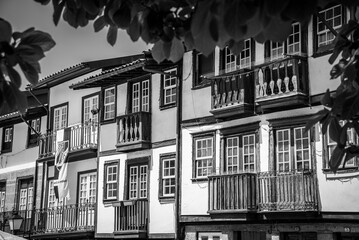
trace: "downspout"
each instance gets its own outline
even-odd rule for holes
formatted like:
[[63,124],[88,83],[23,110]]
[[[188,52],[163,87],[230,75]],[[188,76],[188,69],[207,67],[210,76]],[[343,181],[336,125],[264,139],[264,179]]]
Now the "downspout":
[[[177,240],[181,239],[181,228],[180,224],[181,208],[181,172],[181,162],[182,158],[181,153],[182,148],[181,145],[181,132],[182,110],[182,80],[181,78],[182,74],[180,74],[177,78],[177,107],[176,140],[176,155],[175,170],[176,168],[175,181],[176,184],[175,193],[175,239]],[[179,72],[182,72],[182,66],[183,65],[179,66]]]

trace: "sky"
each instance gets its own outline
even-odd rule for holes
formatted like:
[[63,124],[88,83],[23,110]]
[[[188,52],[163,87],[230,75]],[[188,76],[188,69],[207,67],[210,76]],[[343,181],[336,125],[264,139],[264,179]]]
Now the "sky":
[[107,43],[106,39],[107,29],[103,29],[102,31],[95,33],[93,29],[93,23],[91,22],[84,28],[80,27],[76,29],[71,26],[61,18],[58,26],[55,26],[52,19],[53,8],[51,2],[46,6],[41,5],[33,0],[0,0],[0,17],[10,22],[14,31],[23,31],[31,27],[48,33],[52,36],[56,43],[56,47],[45,53],[46,56],[40,61],[41,69],[40,79],[66,68],[82,62],[130,55],[142,53],[142,51],[152,48],[142,41],[133,42],[125,31],[119,30],[117,41],[114,47]]

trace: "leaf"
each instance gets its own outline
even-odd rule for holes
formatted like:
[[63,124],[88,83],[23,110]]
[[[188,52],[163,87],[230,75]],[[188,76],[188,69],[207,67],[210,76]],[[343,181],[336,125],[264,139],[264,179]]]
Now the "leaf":
[[113,47],[115,43],[116,43],[117,37],[117,32],[118,30],[116,26],[110,26],[108,30],[107,37],[107,39],[108,43],[112,45]]
[[321,100],[321,104],[323,105],[331,108],[333,105],[333,98],[331,97],[329,89],[328,88],[325,94]]
[[154,45],[152,49],[152,55],[154,59],[157,63],[159,63],[163,61],[169,57],[171,49],[171,43],[163,42],[162,40],[158,40]]
[[10,79],[18,89],[19,88],[21,87],[21,78],[18,72],[13,68],[11,66],[7,65],[7,71]]
[[27,99],[24,93],[19,90],[12,82],[4,82],[3,85],[3,91],[5,100],[12,111],[16,109],[17,110],[18,110],[22,113],[24,113],[27,107]]
[[310,117],[309,118],[306,124],[305,128],[305,132],[309,131],[314,125],[329,115],[329,110],[325,109],[323,109],[317,112],[317,113]]
[[344,69],[344,68],[339,65],[341,64],[335,64],[332,68],[330,72],[331,79],[335,79],[337,78],[343,73]]
[[65,4],[65,1],[61,0],[54,0],[52,1],[54,10],[53,15],[53,21],[56,26],[58,25],[59,21],[60,18]]
[[335,39],[335,44],[332,55],[330,56],[329,60],[328,60],[330,64],[333,64],[334,62],[337,58],[342,50],[346,47],[350,45],[350,40],[343,38],[339,33]]
[[210,34],[213,40],[217,42],[219,38],[218,22],[216,18],[212,17],[212,18],[209,25]]
[[30,63],[37,62],[43,58],[45,56],[41,47],[37,46],[33,45],[35,46],[20,44],[19,45],[15,50],[18,56],[19,60],[20,61],[24,61]]
[[343,157],[345,153],[345,152],[344,148],[343,148],[336,146],[332,153],[332,155],[329,162],[329,166],[331,170],[332,170],[335,174],[338,169],[342,161]]
[[18,39],[26,36],[35,30],[35,28],[33,27],[30,28],[22,32],[14,32],[12,35],[15,41]]
[[43,51],[48,51],[56,45],[55,41],[53,39],[50,34],[37,30],[35,30],[21,37],[21,41],[20,45],[26,45],[39,46],[42,50]]
[[342,129],[342,128],[339,123],[337,119],[336,118],[332,118],[330,122],[329,129],[329,135],[331,139],[338,143],[340,143],[340,136]]
[[138,20],[138,16],[136,15],[132,20],[128,29],[127,28],[127,33],[128,33],[132,41],[134,41],[134,42],[138,40],[141,34],[141,27]]
[[330,123],[331,119],[331,115],[329,113],[325,118],[320,121],[322,125],[322,134],[325,135],[327,131],[329,123]]
[[129,7],[127,2],[123,2],[121,5],[121,7],[113,14],[112,19],[115,24],[120,28],[123,29],[127,29],[129,26],[131,22],[131,10]]
[[241,53],[243,49],[244,45],[244,41],[243,40],[241,41],[235,42],[231,42],[229,45],[229,47],[232,53],[235,55],[239,56]]
[[47,5],[50,1],[51,0],[34,0],[34,1],[42,4],[43,5]]
[[352,93],[351,94],[347,94],[346,97],[345,101],[343,103],[342,110],[341,114],[343,119],[350,119],[357,115],[359,111],[359,92],[358,90],[356,91],[352,91]]
[[20,67],[28,81],[32,84],[35,85],[37,84],[39,76],[38,75],[37,67],[32,64],[31,64],[27,62],[20,61],[19,63]]
[[82,1],[82,5],[86,12],[90,13],[92,15],[97,15],[99,13],[99,9],[96,4],[94,0],[84,0],[86,1]]
[[94,31],[97,32],[98,32],[104,28],[107,24],[105,21],[105,20],[104,16],[101,16],[99,17],[95,20],[93,25],[94,27]]
[[[281,42],[286,41],[287,38],[292,31],[292,26],[291,21],[283,21],[282,19],[278,18],[272,18],[268,24],[263,30],[263,33],[266,39],[269,40],[276,42]],[[280,31],[277,30],[280,29]]]
[[226,31],[233,39],[233,40],[238,41],[244,39],[244,34],[246,34],[247,28],[246,24],[248,20],[252,18],[255,14],[257,10],[255,4],[251,1],[234,1],[228,2],[228,1],[224,3],[225,5],[224,15],[223,17],[224,27]]
[[170,55],[168,59],[169,60],[175,63],[182,59],[184,52],[184,46],[182,41],[175,37],[174,37],[172,41],[171,46]]
[[12,28],[10,23],[5,20],[0,18],[0,42],[5,42],[9,43],[11,39],[12,33]]

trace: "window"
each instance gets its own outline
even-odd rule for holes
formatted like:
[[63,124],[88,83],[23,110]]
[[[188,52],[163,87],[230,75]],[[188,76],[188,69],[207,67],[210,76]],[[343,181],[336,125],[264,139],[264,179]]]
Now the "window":
[[305,127],[297,127],[293,128],[281,129],[276,130],[276,167],[277,171],[282,172],[286,172],[294,170],[298,171],[309,170],[311,169],[311,148],[310,144],[311,140],[309,131],[307,132],[304,131]]
[[[48,196],[48,202],[47,207],[51,209],[59,206],[63,206],[66,201],[66,198],[65,198],[58,200],[56,197],[54,187],[54,180],[49,180],[48,185],[49,183]],[[53,215],[52,217],[54,217]]]
[[247,135],[227,137],[225,141],[225,147],[224,170],[225,173],[236,173],[244,171],[248,172],[252,172],[256,170],[255,151],[255,134],[247,134]]
[[175,185],[176,187],[175,180],[175,163],[176,159],[175,158],[175,154],[167,154],[160,156],[160,177],[159,196],[162,197],[174,197],[175,193]]
[[35,146],[38,144],[38,137],[37,133],[40,134],[41,130],[41,118],[37,118],[29,121],[29,125],[32,127],[30,128],[29,126],[28,132],[28,147]]
[[[326,139],[327,156],[327,160],[324,164],[325,168],[329,168],[329,161],[335,148],[338,144],[330,138],[329,134],[328,133],[325,139]],[[348,128],[347,131],[347,146],[354,145],[359,145],[359,137],[354,128]],[[358,157],[354,157],[349,160],[344,164],[344,160],[345,158],[343,156],[343,160],[339,167],[339,169],[352,168],[356,168],[358,165],[358,161],[359,161]],[[342,121],[340,123],[343,127],[344,123],[343,121]]]
[[105,166],[105,184],[104,199],[107,200],[115,200],[117,199],[118,191],[118,163],[116,162],[112,162],[114,163],[106,163]]
[[147,177],[148,171],[148,165],[146,164],[143,164],[139,165],[129,165],[128,168],[128,198],[131,199],[147,198],[148,184],[148,175]]
[[203,178],[207,176],[212,174],[214,167],[214,136],[204,136],[202,137],[195,137],[194,140],[194,178]]
[[301,48],[302,42],[302,37],[301,24],[296,22],[292,24],[292,30],[286,41],[281,43],[269,41],[269,52],[270,60],[275,60],[284,57],[285,54],[291,55],[300,54],[302,51],[302,46]]
[[130,85],[131,89],[131,112],[134,113],[142,111],[145,112],[149,112],[150,110],[150,99],[149,94],[150,84],[148,79],[145,80],[137,82],[135,82]]
[[161,87],[162,85],[161,96],[161,100],[162,106],[174,106],[176,103],[177,79],[177,69],[172,69],[165,72],[170,74],[172,75],[162,75],[162,82]]
[[3,136],[2,145],[2,149],[1,149],[3,153],[10,152],[12,151],[13,132],[13,126],[9,126],[11,127],[4,127],[3,130]]
[[78,203],[81,205],[89,203],[95,203],[96,201],[96,182],[97,177],[96,173],[97,172],[93,173],[80,174],[79,179],[79,196]]
[[52,109],[52,118],[53,116],[52,123],[52,127],[54,131],[56,131],[67,127],[68,111],[68,105],[67,103],[60,106],[54,107]]
[[20,211],[24,211],[24,213],[27,209],[26,218],[31,218],[31,212],[33,205],[33,180],[32,178],[30,179],[23,179],[19,180],[18,199],[18,210]]
[[6,182],[0,182],[0,212],[5,212],[6,210],[5,206],[6,192]]
[[115,109],[115,101],[116,97],[115,92],[116,94],[115,87],[111,87],[104,90],[104,107],[103,120],[105,121],[109,120],[114,119],[116,114]]
[[223,55],[224,64],[223,68],[225,72],[226,73],[246,68],[250,68],[252,63],[250,62],[254,61],[254,42],[250,39],[246,39],[244,42],[243,49],[240,54],[239,56],[235,56],[228,47],[225,48],[222,53],[224,56]]
[[214,66],[215,54],[213,51],[210,55],[206,56],[198,52],[194,51],[193,54],[193,71],[194,69],[193,78],[193,87],[202,86],[208,86],[210,82],[209,81],[205,82],[203,77],[200,77],[209,74],[214,73]]
[[[327,51],[333,49],[335,36],[327,27],[321,20],[319,17],[315,17],[313,23],[314,33],[314,43],[315,41],[314,48],[315,46],[314,52],[319,53]],[[329,24],[332,28],[338,32],[342,26],[345,21],[345,8],[341,5],[335,5],[319,11],[319,16],[325,20],[327,24]]]
[[87,124],[88,123],[98,123],[98,115],[99,101],[99,97],[97,93],[96,95],[86,96],[83,99],[83,120],[82,118],[83,123]]

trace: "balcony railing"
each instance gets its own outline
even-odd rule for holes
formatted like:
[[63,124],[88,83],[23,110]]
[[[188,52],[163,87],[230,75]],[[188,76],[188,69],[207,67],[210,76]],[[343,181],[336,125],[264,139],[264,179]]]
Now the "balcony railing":
[[88,203],[84,204],[77,204],[67,205],[56,207],[44,209],[39,209],[35,211],[34,216],[34,225],[33,230],[35,234],[41,234],[52,233],[65,232],[88,231],[94,231],[95,215],[95,203]]
[[53,131],[49,132],[40,136],[39,141],[39,158],[43,158],[56,155],[55,154],[56,148],[56,132],[51,132]]
[[[70,152],[75,151],[86,149],[92,149],[97,148],[98,128],[98,123],[94,122],[90,122],[84,123],[74,125],[65,129],[65,132],[68,131],[70,132],[70,137],[69,142],[70,146]],[[56,151],[56,147],[57,131],[52,131],[40,136],[39,143],[39,158],[44,158],[54,156]]]
[[256,211],[257,207],[256,189],[257,183],[257,174],[253,173],[239,173],[235,174],[217,175],[208,177],[209,185],[209,213],[240,212]]
[[118,117],[117,124],[118,128],[117,149],[119,151],[125,151],[142,148],[147,148],[150,146],[151,136],[151,116],[149,112],[138,112],[126,115]]
[[298,172],[292,171],[294,172],[267,172],[259,173],[258,177],[259,187],[259,203],[258,207],[259,211],[318,211],[317,185],[316,178],[314,171]]
[[245,73],[242,72],[240,73],[237,72],[230,75],[227,74],[222,76],[215,77],[212,82],[212,112],[215,116],[224,117],[231,115],[231,112],[233,112],[233,108],[237,108],[240,112],[236,111],[236,114],[240,113],[244,113],[247,111],[253,112],[254,96],[254,76],[253,72]]
[[148,203],[147,199],[137,199],[139,200],[128,201],[124,201],[114,204],[115,216],[115,225],[114,234],[136,234],[147,233],[148,221]]
[[278,61],[264,64],[259,66],[255,68],[256,90],[256,101],[260,103],[267,100],[277,98],[281,98],[295,95],[299,95],[308,96],[308,73],[307,62],[306,58],[299,56],[293,56]]
[[72,151],[89,148],[96,148],[97,146],[98,127],[98,123],[96,122],[86,122],[88,123],[78,124],[70,127],[71,134],[70,145],[70,151]]

